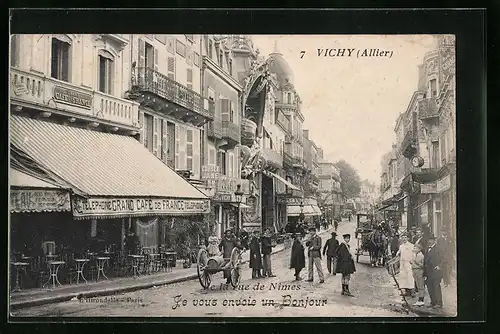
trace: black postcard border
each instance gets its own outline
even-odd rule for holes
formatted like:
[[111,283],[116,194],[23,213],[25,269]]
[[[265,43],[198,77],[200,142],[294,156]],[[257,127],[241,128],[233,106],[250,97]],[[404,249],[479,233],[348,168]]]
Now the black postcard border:
[[[293,330],[312,329],[308,323],[334,322],[341,323],[355,332],[366,326],[365,322],[427,322],[421,325],[435,330],[437,324],[429,321],[482,321],[486,316],[486,238],[486,73],[485,10],[405,10],[387,9],[358,11],[357,10],[196,10],[114,10],[11,10],[11,33],[112,33],[236,33],[261,34],[455,34],[457,42],[457,177],[458,289],[458,318],[431,318],[406,319],[396,318],[294,318]],[[195,324],[197,332],[210,325],[206,330],[223,331],[222,323],[233,322],[240,323],[236,327],[241,328],[241,322],[253,322],[254,331],[260,328],[278,332],[277,327],[288,326],[292,319],[286,318],[267,319],[263,318],[213,318],[104,318],[100,319],[72,318],[32,318],[36,322],[51,322],[55,321],[95,323],[108,322],[157,322],[166,323],[183,322]],[[111,324],[101,324],[101,329],[114,332],[117,328]],[[175,324],[182,334],[187,324]],[[126,323],[127,328],[137,328],[135,324]],[[371,330],[377,330],[378,325],[369,325]],[[4,125],[8,124],[8,113],[3,113],[6,117]],[[10,318],[9,322],[17,322],[19,318]],[[203,323],[210,320],[211,324],[196,323],[197,319]],[[72,326],[72,331],[81,326]],[[289,323],[284,325],[272,323]],[[8,134],[8,127],[4,133]]]

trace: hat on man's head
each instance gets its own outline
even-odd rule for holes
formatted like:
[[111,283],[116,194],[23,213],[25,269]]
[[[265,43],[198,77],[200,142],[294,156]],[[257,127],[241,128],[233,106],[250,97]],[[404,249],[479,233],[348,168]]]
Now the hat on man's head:
[[309,226],[308,231],[316,231],[316,228],[314,227],[310,227]]
[[348,238],[349,237],[350,239],[350,234],[343,234],[343,238]]
[[331,235],[333,236],[337,236],[336,232],[332,232]]

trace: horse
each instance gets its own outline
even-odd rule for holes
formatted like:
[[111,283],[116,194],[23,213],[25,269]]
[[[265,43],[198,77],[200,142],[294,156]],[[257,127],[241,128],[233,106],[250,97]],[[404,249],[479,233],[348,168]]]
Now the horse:
[[381,229],[369,233],[367,242],[366,247],[369,253],[370,257],[370,264],[374,267],[380,265],[385,265],[385,253],[384,253],[387,248],[388,242]]

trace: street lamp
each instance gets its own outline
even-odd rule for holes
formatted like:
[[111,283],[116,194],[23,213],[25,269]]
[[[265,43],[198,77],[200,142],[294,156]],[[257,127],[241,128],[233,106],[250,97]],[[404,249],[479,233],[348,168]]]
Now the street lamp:
[[241,185],[239,184],[237,185],[237,189],[235,192],[235,197],[238,204],[238,217],[237,222],[236,233],[238,233],[240,228],[241,222],[241,216],[240,207],[242,200],[243,194],[244,194],[241,190]]
[[300,208],[299,221],[303,222],[305,218],[303,211],[304,205],[304,200],[302,199],[300,203]]

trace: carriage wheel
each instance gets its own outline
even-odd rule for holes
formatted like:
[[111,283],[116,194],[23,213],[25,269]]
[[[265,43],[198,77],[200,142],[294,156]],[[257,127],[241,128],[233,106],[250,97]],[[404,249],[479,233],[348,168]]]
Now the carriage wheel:
[[233,248],[230,259],[230,265],[231,271],[230,270],[231,279],[231,285],[235,288],[237,287],[241,280],[241,270],[240,266],[241,260],[241,251],[237,248]]
[[200,249],[198,253],[197,260],[197,272],[199,280],[200,283],[203,288],[208,289],[210,285],[211,281],[211,274],[210,274],[204,269],[207,265],[208,259],[208,254],[206,250],[204,249]]

